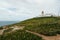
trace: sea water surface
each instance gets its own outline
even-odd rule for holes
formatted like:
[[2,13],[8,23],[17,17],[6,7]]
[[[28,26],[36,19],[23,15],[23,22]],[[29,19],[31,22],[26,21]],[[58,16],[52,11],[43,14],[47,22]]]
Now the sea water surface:
[[13,24],[18,22],[16,21],[0,21],[0,26],[3,26]]

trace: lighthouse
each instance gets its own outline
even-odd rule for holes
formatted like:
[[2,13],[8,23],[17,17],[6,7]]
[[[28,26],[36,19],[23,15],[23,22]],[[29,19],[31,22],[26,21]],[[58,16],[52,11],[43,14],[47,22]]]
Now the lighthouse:
[[44,11],[41,12],[43,18],[44,15]]

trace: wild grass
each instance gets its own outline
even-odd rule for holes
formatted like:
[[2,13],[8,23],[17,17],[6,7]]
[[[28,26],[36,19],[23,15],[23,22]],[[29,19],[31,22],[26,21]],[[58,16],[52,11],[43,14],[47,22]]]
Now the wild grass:
[[1,35],[0,38],[0,40],[42,40],[42,38],[30,33],[26,32],[22,30],[19,30],[5,35]]

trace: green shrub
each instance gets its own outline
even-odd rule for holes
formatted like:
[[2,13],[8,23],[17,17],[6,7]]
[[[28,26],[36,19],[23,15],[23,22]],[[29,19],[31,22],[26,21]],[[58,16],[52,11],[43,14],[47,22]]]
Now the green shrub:
[[60,34],[60,31],[55,32],[58,34]]
[[0,40],[42,40],[42,38],[32,34],[21,30],[17,31],[14,32],[9,34],[3,35],[0,37]]
[[2,28],[4,27],[0,27],[0,30],[4,29]]
[[4,29],[4,33],[12,31],[13,28],[9,28],[5,30]]

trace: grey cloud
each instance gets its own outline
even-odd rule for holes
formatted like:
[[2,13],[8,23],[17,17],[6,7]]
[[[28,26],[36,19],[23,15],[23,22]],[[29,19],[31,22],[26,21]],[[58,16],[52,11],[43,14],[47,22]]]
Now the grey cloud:
[[[60,6],[59,6],[60,4],[59,4],[60,2],[58,2],[57,0],[50,0],[48,1],[48,0],[45,0],[45,1],[43,0],[42,3],[37,3],[38,2],[38,0],[36,0],[37,2],[35,2],[33,1],[32,3],[27,1],[27,0],[4,0],[2,2],[5,2],[1,4],[2,5],[3,4],[2,9],[1,9],[1,7],[0,7],[0,14],[2,15],[0,17],[1,20],[10,20],[11,22],[12,20],[17,21],[17,20],[24,20],[25,19],[40,15],[41,13],[40,13],[43,10],[46,11],[46,14],[47,12],[49,13],[49,12],[56,13],[60,10],[59,8],[60,8]],[[7,5],[6,7],[5,5]],[[29,1],[32,1],[32,0]],[[56,9],[59,9],[59,10]],[[6,3],[4,4],[4,3]],[[8,18],[10,18],[8,19]],[[1,1],[1,0],[0,0]],[[56,1],[57,1],[57,2]],[[2,18],[2,19],[1,18]],[[5,19],[6,18],[6,19]]]

